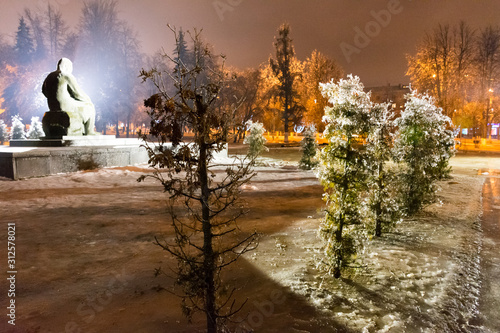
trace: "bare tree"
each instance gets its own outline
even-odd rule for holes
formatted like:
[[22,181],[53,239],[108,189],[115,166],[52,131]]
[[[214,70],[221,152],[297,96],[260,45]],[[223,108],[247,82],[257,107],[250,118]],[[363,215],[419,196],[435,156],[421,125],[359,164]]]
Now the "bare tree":
[[81,37],[77,54],[77,58],[80,62],[85,82],[88,86],[89,95],[91,96],[96,107],[97,117],[96,126],[99,131],[106,131],[108,123],[115,124],[117,131],[119,137],[118,122],[129,123],[130,115],[136,104],[134,91],[138,84],[136,68],[142,67],[138,60],[140,60],[139,44],[136,34],[126,22],[119,20],[117,2],[113,0],[92,0],[84,4],[79,28]]
[[67,25],[63,18],[60,10],[53,7],[50,3],[47,5],[47,9],[45,13],[45,30],[47,42],[47,47],[50,58],[51,61],[55,61],[63,56],[72,56],[68,53],[65,52],[70,50],[66,48],[66,44],[68,41],[71,42],[71,36]]
[[[179,32],[171,28],[175,36],[177,48],[173,57],[163,52],[162,57],[172,64],[170,72],[154,69],[141,71],[142,78],[153,83],[158,91],[145,102],[151,117],[151,134],[160,141],[156,147],[147,147],[150,157],[150,165],[155,168],[154,174],[139,178],[153,177],[161,183],[170,196],[170,215],[175,234],[172,241],[156,239],[156,243],[178,260],[174,271],[176,284],[181,290],[183,312],[189,319],[197,310],[205,313],[208,333],[221,332],[227,319],[240,310],[244,303],[237,306],[233,296],[234,289],[227,291],[227,284],[222,282],[221,271],[256,246],[256,233],[240,233],[235,220],[245,212],[239,201],[239,187],[252,178],[251,166],[253,162],[227,166],[223,169],[214,164],[214,154],[224,149],[233,114],[221,111],[216,105],[222,87],[226,78],[226,73],[206,44],[202,42],[199,30],[190,33],[194,58],[191,66],[180,61]],[[178,128],[180,123],[187,123],[194,132],[193,143],[183,143],[183,132]]]
[[33,38],[35,42],[34,60],[42,60],[46,57],[45,36],[45,30],[42,19],[41,15],[36,14],[32,13],[30,9],[26,8],[24,11],[24,15],[25,15],[28,21],[33,33]]
[[407,74],[411,77],[413,86],[421,91],[427,91],[435,97],[440,107],[442,107],[446,115],[451,115],[453,110],[463,107],[469,94],[473,77],[474,43],[474,31],[463,21],[454,27],[439,24],[433,31],[426,34],[424,39],[417,49],[417,54],[413,56],[408,56],[409,68]]
[[230,75],[234,77],[221,91],[220,106],[226,110],[236,110],[233,127],[234,131],[234,142],[238,142],[243,139],[245,134],[247,121],[251,120],[255,120],[261,116],[266,102],[262,97],[262,81],[261,74],[259,69],[248,69],[244,71],[231,71]]
[[500,30],[498,27],[488,26],[487,28],[481,31],[477,43],[477,49],[478,51],[476,60],[479,77],[479,86],[480,91],[478,95],[485,104],[482,131],[483,137],[487,137],[490,133],[488,129],[489,117],[494,83],[495,83],[497,77],[500,73]]

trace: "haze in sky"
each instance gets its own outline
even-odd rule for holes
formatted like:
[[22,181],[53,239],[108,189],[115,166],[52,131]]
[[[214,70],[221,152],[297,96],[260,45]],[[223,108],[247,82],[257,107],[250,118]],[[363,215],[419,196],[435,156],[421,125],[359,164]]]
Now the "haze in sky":
[[[205,39],[214,46],[216,51],[227,55],[227,64],[240,68],[255,67],[267,61],[273,50],[273,40],[279,25],[285,21],[291,24],[293,40],[298,59],[304,60],[316,49],[337,61],[344,69],[346,74],[351,73],[359,76],[366,86],[406,83],[410,80],[405,75],[407,65],[406,54],[415,52],[416,43],[439,24],[454,24],[463,19],[474,28],[481,29],[490,24],[495,25],[500,24],[500,0],[316,0],[312,1],[296,0],[117,0],[120,18],[128,22],[137,32],[142,44],[143,52],[151,54],[163,46],[167,51],[173,49],[172,35],[166,27],[167,23],[184,29],[203,28]],[[74,28],[78,23],[83,0],[0,0],[0,8],[2,15],[0,22],[0,33],[6,38],[13,38],[17,29],[19,18],[25,7],[34,10],[46,8],[48,2],[61,10],[66,21]]]

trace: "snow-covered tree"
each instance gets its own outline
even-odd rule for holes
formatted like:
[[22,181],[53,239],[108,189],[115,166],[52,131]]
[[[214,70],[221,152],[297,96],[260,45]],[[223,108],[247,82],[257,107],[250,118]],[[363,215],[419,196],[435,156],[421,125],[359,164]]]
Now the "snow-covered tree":
[[18,115],[12,117],[11,140],[12,139],[26,139],[25,126],[22,121],[22,118]]
[[437,188],[435,181],[450,175],[449,159],[454,155],[454,135],[451,129],[452,125],[450,118],[442,114],[442,109],[436,106],[434,98],[426,94],[419,94],[414,90],[407,97],[405,109],[396,121],[398,127],[394,149],[396,161],[403,163],[402,180],[402,196],[405,213],[411,215],[419,211],[427,204],[434,202]]
[[370,126],[370,110],[372,106],[370,99],[370,94],[363,91],[363,86],[359,78],[349,75],[347,79],[341,79],[338,83],[332,82],[321,84],[322,93],[327,98],[331,106],[325,108],[324,120],[326,124],[324,135],[329,141],[328,145],[319,152],[319,163],[318,176],[326,192],[323,197],[327,205],[325,218],[320,227],[320,234],[325,242],[326,268],[337,278],[341,277],[341,269],[350,265],[356,254],[360,238],[364,236],[363,222],[364,218],[363,210],[365,206],[362,201],[361,195],[366,189],[366,180],[369,174],[366,162],[366,151],[363,147],[363,138],[368,133]]
[[249,150],[247,156],[252,159],[254,159],[260,155],[263,151],[267,151],[269,149],[264,145],[267,141],[264,135],[266,131],[262,123],[250,120],[246,123],[249,134],[245,138],[243,143],[249,145]]
[[43,136],[45,135],[42,127],[42,123],[40,122],[39,117],[32,117],[31,120],[31,124],[29,129],[27,133],[26,132],[26,137],[29,139],[38,139]]
[[381,236],[383,227],[388,227],[398,220],[399,214],[398,186],[395,168],[389,168],[387,164],[392,158],[393,136],[392,132],[394,128],[394,114],[390,111],[388,103],[372,105],[370,116],[371,128],[367,140],[367,149],[369,153],[369,163],[371,171],[368,179],[369,195],[369,207],[373,215],[373,219],[375,223],[375,236]]
[[9,135],[8,131],[7,126],[3,120],[0,120],[0,145],[3,145],[6,140],[7,142]]
[[317,166],[318,162],[315,157],[316,157],[317,144],[316,141],[316,129],[313,125],[306,128],[303,133],[304,137],[301,142],[302,152],[302,156],[299,162],[299,168],[306,170],[310,170]]

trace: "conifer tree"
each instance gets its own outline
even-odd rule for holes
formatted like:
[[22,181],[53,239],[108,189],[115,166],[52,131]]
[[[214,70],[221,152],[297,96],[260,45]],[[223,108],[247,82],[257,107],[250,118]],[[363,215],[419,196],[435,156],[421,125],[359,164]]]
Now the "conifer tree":
[[454,137],[450,118],[442,114],[442,109],[436,106],[434,98],[426,94],[419,94],[414,90],[407,97],[405,108],[400,117],[396,120],[397,130],[394,150],[396,160],[404,165],[404,170],[401,175],[403,188],[402,192],[405,214],[412,215],[418,212],[426,205],[435,201],[437,188],[436,181],[445,177],[450,174],[449,159],[454,155]]
[[[190,66],[190,55],[186,40],[185,39],[185,34],[181,27],[178,33],[178,40],[176,43],[176,48],[174,51],[175,55],[176,53],[174,60],[177,62],[175,63],[184,64],[184,66]],[[177,69],[177,70],[181,70],[183,67],[179,65],[178,64]]]
[[[237,218],[244,212],[239,202],[239,187],[251,179],[253,161],[228,166],[216,173],[213,155],[225,148],[233,115],[215,107],[227,73],[201,39],[199,30],[190,34],[192,39],[194,59],[192,66],[179,62],[178,53],[173,55],[163,54],[165,60],[172,62],[171,71],[165,72],[156,68],[141,71],[142,78],[153,83],[158,92],[145,101],[145,106],[150,107],[151,127],[149,135],[155,136],[159,142],[154,146],[146,146],[154,173],[140,178],[151,177],[161,182],[170,199],[170,215],[175,234],[173,242],[156,238],[156,244],[172,255],[177,261],[177,267],[168,267],[176,273],[176,293],[181,295],[183,313],[190,319],[198,310],[205,314],[208,333],[223,332],[225,321],[241,309],[233,298],[234,289],[229,288],[227,281],[223,281],[221,273],[223,269],[238,259],[241,255],[255,247],[256,233],[239,234],[236,224]],[[175,126],[178,119],[182,119],[194,130],[193,142],[183,142],[182,133]],[[179,33],[172,29],[179,46]],[[175,89],[166,89],[171,84]],[[141,135],[146,141],[147,135]]]
[[23,123],[22,122],[22,118],[18,115],[12,117],[11,139],[26,139],[25,127]]
[[7,126],[3,120],[0,120],[0,145],[3,145],[6,140],[8,140],[9,135],[8,131]]
[[369,131],[370,125],[370,110],[372,106],[370,99],[370,94],[363,91],[363,86],[358,77],[349,75],[347,79],[341,79],[337,84],[333,81],[320,85],[324,96],[328,99],[331,106],[325,107],[325,115],[326,127],[323,136],[329,140],[328,145],[319,152],[319,165],[318,176],[326,192],[323,197],[326,202],[326,215],[320,227],[320,235],[325,243],[326,265],[327,271],[339,279],[343,268],[348,267],[354,258],[360,244],[360,237],[364,237],[363,216],[364,207],[361,196],[366,189],[366,180],[368,176],[368,170],[366,160],[368,152],[362,146],[363,139]]
[[268,148],[264,145],[267,141],[265,137],[264,138],[265,129],[262,123],[258,122],[253,122],[250,120],[245,124],[247,125],[249,134],[245,138],[243,143],[249,145],[248,157],[251,159],[255,159],[264,151],[268,151]]
[[29,129],[26,135],[28,139],[39,139],[39,138],[44,136],[45,135],[42,127],[42,123],[40,122],[39,117],[32,117],[31,120],[31,124]]
[[295,61],[295,52],[290,35],[290,25],[286,23],[281,25],[278,31],[278,36],[274,44],[276,51],[276,59],[270,58],[269,63],[274,75],[279,80],[278,92],[277,94],[281,102],[283,108],[284,134],[284,142],[288,144],[288,139],[289,127],[291,123],[299,118],[299,111],[303,109],[299,103],[299,94],[296,85],[296,80],[300,77],[301,73],[292,68]]
[[368,179],[369,195],[369,207],[372,213],[375,224],[375,236],[382,236],[383,227],[389,227],[397,221],[399,215],[398,185],[394,168],[389,168],[388,163],[392,158],[392,153],[394,121],[394,114],[390,111],[388,102],[381,104],[376,104],[371,108],[370,117],[371,128],[367,139],[368,161],[371,171]]
[[19,20],[18,30],[16,34],[15,52],[17,53],[17,58],[21,64],[25,65],[31,62],[33,56],[34,50],[34,43],[33,38],[31,35],[30,29],[26,23],[23,16]]
[[318,165],[318,161],[315,159],[316,155],[317,146],[316,139],[316,131],[314,126],[308,126],[304,131],[304,137],[301,142],[302,152],[302,156],[299,162],[299,168],[306,170],[310,170]]

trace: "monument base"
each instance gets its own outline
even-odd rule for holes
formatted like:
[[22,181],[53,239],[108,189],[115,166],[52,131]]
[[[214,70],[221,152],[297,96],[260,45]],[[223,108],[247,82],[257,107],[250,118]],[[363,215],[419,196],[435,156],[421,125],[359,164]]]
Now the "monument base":
[[73,172],[100,167],[121,166],[125,166],[148,162],[148,155],[146,149],[138,145],[95,146],[50,147],[0,147],[0,176],[16,180],[23,178],[38,177],[61,173]]
[[[12,140],[11,142],[29,141],[38,143],[42,141],[49,142],[71,142],[73,146],[0,146],[0,177],[5,177],[15,180],[25,178],[46,176],[61,173],[73,172],[102,167],[125,166],[148,162],[149,158],[146,148],[141,146],[144,142],[137,139],[120,139],[104,138],[109,136],[101,136],[100,141],[94,136],[86,137],[66,137],[62,139],[40,140]],[[213,161],[221,164],[232,163],[228,157],[228,144],[225,148],[213,156]],[[154,150],[155,143],[149,143]],[[90,145],[91,141],[95,145]]]
[[29,139],[25,139],[11,140],[9,144],[12,147],[56,147],[79,146],[114,146],[121,145],[125,146],[132,145],[141,145],[142,141],[136,138],[117,138],[113,135],[90,135],[88,136],[62,136],[62,138],[55,139],[51,138]]

